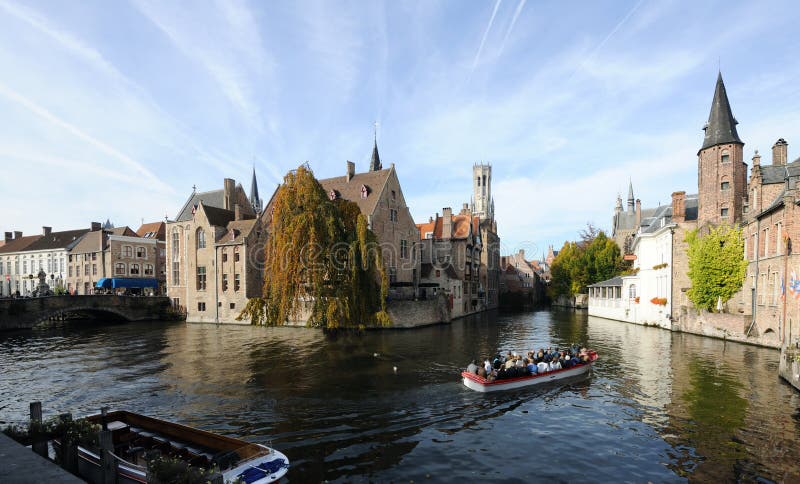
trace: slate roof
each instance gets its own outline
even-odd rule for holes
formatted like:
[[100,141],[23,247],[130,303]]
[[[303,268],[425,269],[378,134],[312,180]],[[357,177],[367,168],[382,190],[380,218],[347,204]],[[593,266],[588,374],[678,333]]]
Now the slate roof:
[[130,227],[126,226],[121,227],[117,227],[108,229],[105,229],[113,235],[121,236],[138,237],[137,233],[133,231]]
[[195,192],[192,194],[176,217],[174,221],[186,221],[192,219],[192,208],[202,202],[205,207],[216,207],[220,208],[224,207],[224,190],[222,189],[203,192]]
[[[355,174],[348,182],[347,176],[342,176],[319,180],[326,193],[335,190],[339,198],[351,201],[356,203],[361,211],[365,216],[373,214],[377,205],[379,197],[382,192],[393,169],[393,168],[383,170],[373,171]],[[362,185],[367,187],[368,191],[367,198],[361,199],[361,189]]]
[[622,277],[617,276],[608,280],[589,285],[586,287],[609,287],[622,286],[623,284]]
[[252,177],[250,195],[250,200],[251,204],[260,204],[260,199],[258,191],[257,181],[256,177],[255,168],[254,166]]
[[31,236],[25,236],[18,238],[12,239],[7,243],[0,247],[0,254],[7,253],[17,252],[27,250],[28,246],[39,240],[43,235],[33,235]]
[[737,122],[732,113],[724,84],[720,72],[717,79],[715,91],[708,122],[704,128],[705,136],[701,150],[720,144],[733,143],[744,144],[739,137],[736,128]]
[[[669,205],[661,205],[653,209],[647,209],[648,215],[646,218],[644,209],[641,224],[641,233],[653,233],[665,225],[672,222],[672,204]],[[698,194],[691,194],[685,196],[684,204],[686,221],[692,221],[697,220],[698,210]],[[663,219],[663,225],[661,222]]]
[[375,140],[371,158],[369,171],[377,171],[382,169],[382,167],[378,151],[376,137]]
[[82,237],[89,232],[89,229],[80,229],[76,230],[65,230],[62,232],[53,232],[48,235],[44,235],[38,240],[27,247],[23,250],[29,251],[38,250],[65,249],[71,247]]
[[785,183],[786,174],[788,169],[789,176],[794,177],[800,177],[800,157],[787,165],[764,165],[759,167],[763,185],[781,183]]
[[[220,237],[216,241],[217,245],[232,245],[241,244],[244,238],[249,235],[256,223],[256,219],[249,219],[247,220],[236,220],[230,221],[226,227],[227,231],[222,233]],[[233,230],[235,236],[233,240],[230,239],[230,230]]]
[[219,227],[226,227],[229,223],[235,219],[235,211],[227,210],[213,206],[207,206],[203,202],[202,208],[211,225]]

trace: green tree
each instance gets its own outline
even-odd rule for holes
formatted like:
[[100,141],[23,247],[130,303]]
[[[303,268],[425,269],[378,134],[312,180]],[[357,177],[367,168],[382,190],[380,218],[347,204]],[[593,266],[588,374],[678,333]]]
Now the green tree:
[[551,281],[550,292],[552,297],[565,295],[569,296],[585,292],[588,285],[608,279],[620,274],[624,266],[619,248],[615,242],[607,237],[603,231],[598,231],[589,223],[586,229],[581,232],[581,240],[577,242],[565,242],[551,266]]
[[390,325],[390,320],[385,307],[388,283],[376,237],[355,203],[339,199],[331,202],[309,168],[303,166],[287,174],[276,195],[269,234],[265,247],[265,265],[262,297],[249,300],[239,319],[250,318],[253,325],[283,325],[287,320],[308,317],[308,324],[330,329],[371,325]]
[[744,244],[741,228],[724,225],[711,228],[707,235],[700,237],[697,230],[690,231],[686,236],[689,268],[688,275],[693,285],[686,294],[696,307],[713,311],[720,297],[723,302],[730,299],[742,286],[746,272],[747,262],[744,258]]

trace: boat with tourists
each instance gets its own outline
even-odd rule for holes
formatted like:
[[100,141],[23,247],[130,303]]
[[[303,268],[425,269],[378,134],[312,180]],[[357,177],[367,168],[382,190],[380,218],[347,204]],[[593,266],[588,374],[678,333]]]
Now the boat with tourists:
[[[488,371],[470,371],[470,367],[461,373],[463,383],[466,387],[479,392],[488,392],[512,389],[557,381],[588,374],[594,362],[599,358],[596,351],[583,349],[580,354],[571,357],[567,354],[567,361],[573,361],[562,365],[563,359],[559,362],[557,356],[545,363],[542,358],[531,357],[529,366],[520,366],[519,372],[506,372],[504,367],[505,361],[500,361],[501,369],[498,375],[497,369],[498,357],[493,364],[486,361]],[[517,359],[523,359],[514,354]],[[478,370],[484,369],[477,366]]]
[[[278,481],[288,472],[289,460],[283,453],[266,446],[216,434],[209,432],[127,411],[113,411],[87,417],[88,422],[110,432],[113,450],[109,449],[113,458],[113,467],[116,471],[115,482],[124,483],[170,482],[172,478],[157,474],[165,472],[195,472],[189,481],[198,479],[215,483],[240,482],[248,484],[262,484]],[[103,482],[103,463],[101,448],[85,444],[77,445],[78,475],[89,482],[96,483]],[[59,451],[60,443],[55,440],[54,447]]]

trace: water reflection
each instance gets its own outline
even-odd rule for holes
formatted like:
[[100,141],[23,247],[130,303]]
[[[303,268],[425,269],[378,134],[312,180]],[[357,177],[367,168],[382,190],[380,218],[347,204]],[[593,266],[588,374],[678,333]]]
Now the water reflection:
[[[102,405],[126,408],[279,447],[293,460],[289,478],[298,482],[329,480],[417,481],[578,480],[680,481],[687,477],[704,481],[752,480],[761,477],[777,480],[798,480],[798,395],[776,377],[778,354],[773,351],[595,318],[571,311],[541,311],[511,314],[486,314],[445,325],[410,331],[386,331],[327,336],[316,330],[151,323],[121,325],[73,326],[31,332],[0,335],[0,421],[24,420],[28,401],[41,399],[49,412],[93,413]],[[457,371],[471,359],[506,351],[565,345],[585,341],[601,353],[593,377],[551,386],[483,395],[467,390],[460,383]]]

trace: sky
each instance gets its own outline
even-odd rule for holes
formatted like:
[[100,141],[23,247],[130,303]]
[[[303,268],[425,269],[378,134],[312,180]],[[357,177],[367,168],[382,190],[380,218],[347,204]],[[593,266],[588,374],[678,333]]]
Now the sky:
[[252,167],[256,169],[261,196],[267,199],[287,171],[307,161],[318,178],[344,175],[347,160],[355,161],[358,171],[367,171],[377,122],[377,140],[384,167],[394,162],[412,217],[421,223],[447,206],[456,209],[470,200],[473,163],[491,163],[496,216],[504,254],[524,249],[530,258],[575,238],[588,221],[608,231],[617,194],[626,198],[629,179],[644,208],[669,202],[672,191],[697,192],[697,159],[719,69],[722,73],[748,162],[757,148],[769,164],[772,144],[781,137],[788,141],[790,160],[800,155],[793,142],[800,143],[800,38],[796,33],[800,12],[797,2],[671,1],[624,0],[573,2],[524,0],[390,1],[91,1],[0,1],[0,230],[40,234],[42,225],[65,231],[108,219],[118,226],[174,218],[195,186],[201,191],[220,189],[226,176],[238,180],[249,192]]

